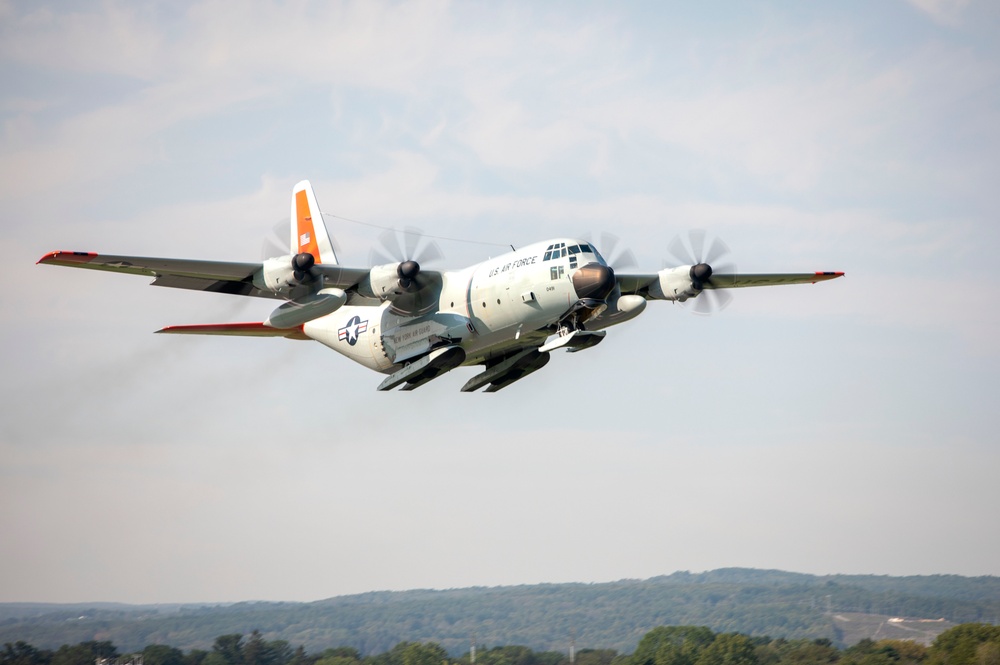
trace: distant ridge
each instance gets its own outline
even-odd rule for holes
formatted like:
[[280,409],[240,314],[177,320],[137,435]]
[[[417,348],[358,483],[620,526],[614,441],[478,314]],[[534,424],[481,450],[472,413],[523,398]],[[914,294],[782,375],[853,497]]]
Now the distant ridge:
[[46,649],[95,639],[112,641],[125,652],[156,643],[185,649],[208,648],[219,635],[260,630],[267,640],[283,639],[312,651],[338,646],[351,646],[366,654],[385,652],[401,641],[433,641],[455,654],[467,650],[470,634],[487,646],[519,644],[538,650],[565,650],[573,633],[578,648],[611,648],[627,654],[647,631],[659,625],[701,624],[718,631],[791,638],[828,638],[841,645],[857,636],[847,633],[835,614],[872,614],[913,618],[943,618],[952,623],[1000,621],[1000,577],[835,575],[819,576],[773,570],[728,568],[700,573],[679,572],[654,578],[590,584],[575,583],[364,593],[304,603],[276,602],[247,602],[224,605],[182,604],[136,606],[112,603],[74,604],[0,603],[0,643],[22,640]]

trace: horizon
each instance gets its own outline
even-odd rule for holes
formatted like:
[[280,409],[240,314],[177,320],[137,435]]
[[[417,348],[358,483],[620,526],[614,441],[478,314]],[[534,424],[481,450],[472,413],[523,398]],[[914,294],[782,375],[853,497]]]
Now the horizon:
[[118,601],[73,601],[51,602],[29,601],[0,601],[0,605],[85,606],[94,605],[110,605],[136,607],[177,606],[226,606],[242,604],[266,603],[283,604],[308,604],[343,598],[376,594],[404,594],[412,592],[442,592],[472,590],[488,590],[546,586],[589,586],[612,585],[620,583],[641,583],[681,575],[697,576],[726,571],[746,571],[762,573],[778,573],[786,575],[811,577],[819,579],[833,577],[872,577],[901,579],[939,577],[954,577],[963,579],[1000,578],[998,575],[988,575],[970,576],[942,573],[915,575],[890,575],[874,573],[840,573],[818,574],[772,569],[736,567],[726,567],[711,570],[697,571],[680,570],[644,578],[622,578],[614,580],[586,582],[575,581],[522,583],[490,586],[474,585],[463,587],[438,588],[376,589],[307,600],[249,599],[226,601],[183,601],[155,603],[133,603]]

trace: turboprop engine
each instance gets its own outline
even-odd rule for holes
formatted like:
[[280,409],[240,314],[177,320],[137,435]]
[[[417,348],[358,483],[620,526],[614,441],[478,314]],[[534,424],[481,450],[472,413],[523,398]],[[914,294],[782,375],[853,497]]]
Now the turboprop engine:
[[697,296],[703,290],[705,283],[710,280],[712,273],[712,267],[706,263],[700,263],[695,265],[666,269],[659,271],[657,280],[652,283],[648,290],[649,294],[653,299],[683,302],[689,298]]
[[420,272],[420,266],[416,261],[408,260],[398,263],[379,265],[372,267],[367,278],[358,285],[358,291],[361,295],[385,300],[396,294],[415,290],[419,288],[418,279]]
[[264,260],[262,268],[254,275],[253,282],[258,289],[279,293],[286,292],[313,279],[310,270],[315,264],[315,259],[313,255],[308,253],[301,253],[296,255],[287,255]]
[[335,288],[321,288],[314,292],[309,292],[323,285],[311,271],[316,262],[312,254],[306,252],[295,255],[289,255],[266,259],[260,271],[254,275],[254,284],[257,288],[283,296],[290,300],[274,310],[264,322],[266,326],[282,329],[293,328],[336,311],[347,302],[347,296],[343,290]]

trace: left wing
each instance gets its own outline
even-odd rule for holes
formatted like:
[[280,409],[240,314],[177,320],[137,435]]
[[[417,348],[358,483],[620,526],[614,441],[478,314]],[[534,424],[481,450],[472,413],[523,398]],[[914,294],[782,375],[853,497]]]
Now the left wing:
[[[108,255],[89,252],[55,251],[45,255],[36,263],[148,276],[153,278],[152,285],[249,296],[281,299],[285,297],[273,291],[258,289],[253,282],[254,277],[263,267],[261,263],[250,263]],[[369,269],[354,269],[336,265],[321,264],[313,266],[312,271],[323,276],[325,286],[347,290],[355,286],[369,273]]]
[[[151,285],[286,300],[300,303],[326,289],[338,289],[344,292],[348,305],[378,305],[389,299],[397,313],[417,315],[436,307],[443,278],[439,272],[422,270],[415,261],[407,260],[370,268],[347,268],[339,264],[314,192],[309,182],[304,180],[295,185],[291,198],[288,254],[253,263],[106,255],[89,252],[56,251],[43,256],[37,263],[148,276],[154,279]],[[313,311],[329,314],[329,302]]]

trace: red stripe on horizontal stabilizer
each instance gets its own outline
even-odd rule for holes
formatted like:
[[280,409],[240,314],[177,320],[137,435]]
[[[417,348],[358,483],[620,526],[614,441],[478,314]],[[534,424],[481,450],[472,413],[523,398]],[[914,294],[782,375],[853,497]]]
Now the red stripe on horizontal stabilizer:
[[155,332],[170,334],[192,334],[230,336],[278,337],[306,340],[311,339],[303,332],[303,326],[286,329],[280,329],[268,326],[261,322],[245,322],[241,323],[201,324],[167,326]]

